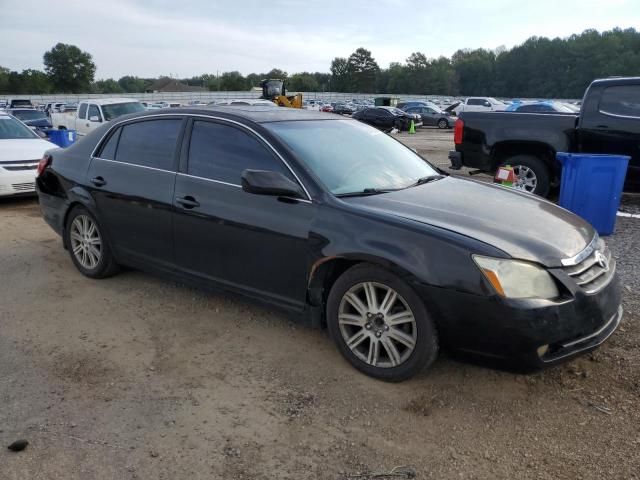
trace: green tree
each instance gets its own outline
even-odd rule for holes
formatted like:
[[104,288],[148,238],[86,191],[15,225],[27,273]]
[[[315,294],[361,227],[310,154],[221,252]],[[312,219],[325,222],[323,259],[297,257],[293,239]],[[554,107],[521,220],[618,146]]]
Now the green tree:
[[288,80],[287,85],[287,89],[292,91],[305,92],[313,92],[318,91],[319,87],[318,83],[312,74],[305,72],[293,74]]
[[21,76],[22,89],[24,93],[39,94],[45,94],[51,92],[52,87],[48,75],[41,71],[32,69],[22,70]]
[[0,93],[11,93],[8,88],[9,86],[9,79],[10,71],[8,68],[2,67],[0,65]]
[[44,58],[45,71],[49,76],[54,89],[59,92],[68,93],[80,93],[89,91],[90,87],[95,75],[96,67],[90,54],[82,51],[77,47],[73,45],[59,43],[44,54]]
[[351,76],[348,67],[348,63],[347,58],[337,57],[333,59],[330,67],[331,73],[331,90],[338,92],[348,92],[351,88]]
[[113,79],[107,79],[103,80],[99,80],[93,83],[92,88],[92,92],[97,93],[107,94],[112,93],[123,93],[125,92],[118,82]]
[[371,52],[361,47],[351,54],[347,61],[347,67],[352,85],[355,92],[362,93],[374,93],[376,90],[376,77],[380,69],[378,65],[372,56]]
[[124,92],[129,93],[143,93],[145,90],[145,80],[134,76],[123,76],[117,82],[120,87]]
[[220,82],[220,90],[229,91],[240,91],[247,90],[247,83],[245,78],[237,71],[232,71],[230,72],[225,72],[221,75]]

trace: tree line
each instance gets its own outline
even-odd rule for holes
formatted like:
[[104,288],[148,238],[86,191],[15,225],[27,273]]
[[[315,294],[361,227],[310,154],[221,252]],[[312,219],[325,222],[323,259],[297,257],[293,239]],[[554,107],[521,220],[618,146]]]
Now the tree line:
[[[595,78],[611,76],[640,76],[640,33],[633,29],[617,29],[601,32],[590,30],[564,38],[533,37],[510,49],[500,47],[494,50],[480,49],[460,49],[450,57],[431,58],[424,52],[414,52],[403,62],[393,62],[386,68],[381,68],[369,50],[360,47],[348,57],[335,57],[331,63],[329,72],[301,72],[290,74],[277,68],[265,73],[252,73],[245,76],[237,71],[224,72],[220,75],[207,73],[189,78],[180,79],[183,83],[213,91],[242,91],[257,87],[263,78],[285,78],[288,90],[312,92],[329,91],[374,94],[476,95],[504,97],[543,98],[580,98],[588,84]],[[124,76],[119,79],[94,80],[96,67],[90,54],[82,51],[76,46],[59,43],[44,54],[44,71],[29,69],[18,72],[0,67],[0,94],[95,93],[142,93],[158,79]]]

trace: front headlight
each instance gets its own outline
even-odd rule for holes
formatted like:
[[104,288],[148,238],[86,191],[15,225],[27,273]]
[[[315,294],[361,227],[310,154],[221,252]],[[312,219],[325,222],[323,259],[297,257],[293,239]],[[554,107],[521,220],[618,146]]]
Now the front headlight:
[[534,264],[522,261],[496,258],[474,255],[473,258],[480,269],[499,295],[508,298],[522,299],[527,298],[537,298],[548,299],[557,297],[560,293],[551,275],[544,269]]

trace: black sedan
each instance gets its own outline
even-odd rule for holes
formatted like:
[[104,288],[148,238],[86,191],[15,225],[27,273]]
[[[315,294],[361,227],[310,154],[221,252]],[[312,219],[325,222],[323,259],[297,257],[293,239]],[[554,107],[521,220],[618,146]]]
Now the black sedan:
[[72,147],[50,150],[39,164],[37,186],[43,217],[60,236],[76,268],[87,277],[102,278],[115,274],[121,266],[139,268],[195,284],[238,292],[305,315],[314,325],[327,327],[342,355],[358,369],[374,377],[395,381],[408,378],[434,361],[440,347],[505,361],[508,366],[544,367],[595,348],[611,335],[621,320],[621,293],[615,270],[615,260],[589,224],[569,212],[539,198],[505,188],[447,176],[394,138],[359,122],[320,112],[258,107],[209,107],[127,115],[98,128]]
[[407,113],[395,107],[375,107],[361,110],[354,113],[352,118],[385,131],[389,131],[394,128],[401,131],[410,129],[410,122],[414,120],[414,126],[418,127],[422,124],[419,115]]

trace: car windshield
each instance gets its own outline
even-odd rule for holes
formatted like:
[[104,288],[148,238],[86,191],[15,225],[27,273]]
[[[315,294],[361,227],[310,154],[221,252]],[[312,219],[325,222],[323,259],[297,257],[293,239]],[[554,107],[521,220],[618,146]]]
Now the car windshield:
[[491,97],[490,97],[487,99],[491,104],[496,105],[506,105],[503,102]]
[[105,120],[108,121],[120,116],[132,113],[140,112],[145,111],[144,106],[137,102],[129,102],[125,103],[120,103],[114,104],[102,105],[102,110],[104,114]]
[[410,149],[377,129],[356,121],[346,120],[316,120],[317,121],[281,122],[265,123],[264,126],[283,140],[323,183],[330,192],[337,195],[360,192],[367,190],[388,190],[406,188],[422,178],[439,174],[436,170]]
[[42,119],[47,119],[47,115],[43,112],[36,110],[16,110],[11,113],[16,117],[21,120],[26,121]]
[[35,139],[39,138],[31,129],[12,117],[6,116],[0,116],[0,140],[15,139]]

